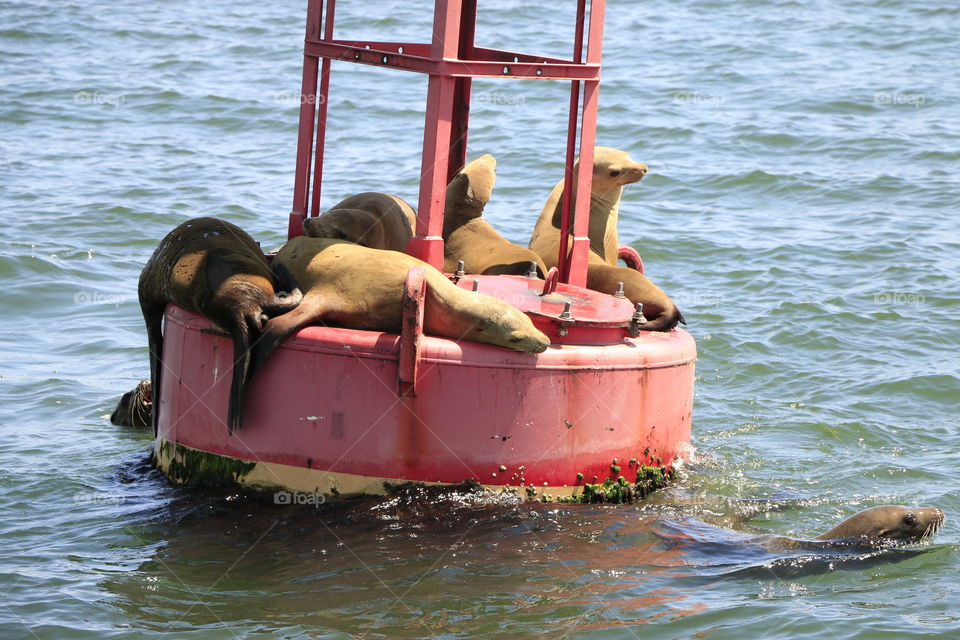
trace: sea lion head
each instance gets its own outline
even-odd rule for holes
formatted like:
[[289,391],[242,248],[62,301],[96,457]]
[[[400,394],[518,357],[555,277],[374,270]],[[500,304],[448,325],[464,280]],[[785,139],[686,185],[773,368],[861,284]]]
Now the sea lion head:
[[[475,321],[463,335],[465,339],[489,343],[527,353],[541,353],[549,347],[550,339],[535,327],[530,317],[515,307],[503,303],[493,298],[494,303],[488,303],[482,320]],[[480,299],[486,299],[490,297],[483,294],[471,294]]]
[[630,158],[629,154],[623,151],[607,147],[597,146],[594,150],[593,175],[592,192],[597,193],[603,193],[618,187],[639,181],[648,173],[648,165],[636,162]]
[[496,180],[496,160],[491,154],[485,154],[467,164],[449,184],[446,191],[445,214],[450,214],[460,218],[473,218],[481,216],[486,205],[490,200]]
[[377,247],[380,240],[380,228],[376,216],[367,211],[356,209],[332,209],[317,217],[308,218],[303,221],[303,231],[306,236],[316,238],[324,238],[349,241],[367,247]]
[[150,380],[141,380],[134,389],[123,394],[116,408],[110,418],[112,424],[120,426],[141,427],[151,426],[152,421],[152,386]]
[[944,512],[939,508],[934,507],[914,508],[902,506],[889,505],[869,508],[852,516],[818,538],[822,540],[849,539],[867,539],[875,541],[916,542],[930,538],[938,531],[945,518]]

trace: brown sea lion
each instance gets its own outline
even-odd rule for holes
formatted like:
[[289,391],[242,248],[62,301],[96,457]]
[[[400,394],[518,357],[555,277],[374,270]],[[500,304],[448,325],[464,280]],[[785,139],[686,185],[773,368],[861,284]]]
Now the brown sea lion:
[[548,347],[549,339],[535,327],[529,317],[517,309],[492,297],[458,288],[436,269],[417,259],[402,253],[372,249],[339,240],[298,237],[289,241],[276,255],[273,265],[286,267],[305,292],[300,305],[292,311],[268,321],[254,352],[254,367],[256,371],[284,338],[307,324],[321,322],[358,329],[399,332],[401,326],[404,283],[410,267],[420,265],[426,270],[426,296],[424,306],[424,333],[453,339],[484,342],[525,352],[540,353]]
[[[624,185],[640,181],[648,171],[647,165],[633,161],[626,152],[598,145],[594,152],[589,229],[590,247],[590,263],[605,263],[613,266],[617,265],[618,244],[617,225],[619,205]],[[548,268],[556,266],[559,249],[564,181],[560,181],[553,189],[540,215],[528,246],[541,257]],[[573,199],[577,195],[574,188]]]
[[[642,303],[648,322],[641,326],[643,330],[668,331],[684,320],[680,311],[668,296],[645,276],[633,270],[618,266],[618,251],[617,224],[619,205],[624,185],[640,181],[648,171],[647,165],[633,161],[626,152],[598,145],[595,149],[589,226],[590,250],[588,256],[587,288],[612,295],[617,290],[619,282],[623,282],[625,296],[634,303]],[[562,199],[564,184],[562,180],[554,188],[541,213],[530,241],[530,248],[540,255],[547,267],[556,266],[559,249]]]
[[653,531],[661,539],[672,544],[723,543],[757,546],[769,552],[801,550],[819,550],[868,547],[872,548],[921,542],[932,538],[943,524],[946,516],[941,509],[934,507],[915,508],[890,505],[869,508],[850,517],[831,529],[811,539],[797,538],[778,535],[745,535],[695,521],[679,524],[667,523],[669,533]]
[[116,408],[111,415],[110,419],[111,423],[118,426],[137,427],[147,427],[152,425],[152,386],[150,380],[141,380],[134,389],[123,394]]
[[[291,294],[276,293],[276,277],[256,242],[236,225],[213,218],[195,218],[182,223],[162,240],[141,273],[138,290],[141,308],[147,329],[150,354],[153,398],[160,398],[160,367],[162,363],[163,340],[161,325],[166,304],[173,303],[210,319],[233,336],[234,366],[228,410],[228,427],[230,431],[241,426],[243,393],[248,378],[251,340],[258,336],[265,316],[271,317],[294,309],[302,297],[291,281],[283,282],[281,286]],[[153,414],[155,428],[158,411],[156,402]]]
[[946,518],[942,509],[935,507],[913,508],[902,506],[888,505],[869,508],[848,518],[835,527],[817,537],[816,540],[880,540],[906,542],[916,542],[934,536]]
[[317,217],[304,220],[303,226],[304,234],[309,237],[337,239],[345,240],[370,248],[404,251],[413,234],[416,224],[416,214],[410,205],[398,197],[383,193],[367,192],[351,196],[331,207],[328,211]]
[[543,262],[535,252],[510,242],[500,235],[482,216],[484,208],[489,201],[496,178],[495,174],[496,162],[492,155],[486,154],[468,163],[447,187],[444,214],[444,223],[442,235],[444,242],[444,270],[453,274],[459,261],[463,261],[465,273],[493,275],[502,274],[526,275],[530,268],[531,263],[535,264],[539,276],[543,277],[546,272]]
[[657,331],[669,331],[684,319],[678,308],[668,296],[648,278],[636,270],[625,267],[602,264],[589,264],[587,274],[587,288],[611,295],[616,293],[621,282],[623,286],[623,295],[635,304],[643,303],[643,313],[648,321],[639,328],[644,330]]

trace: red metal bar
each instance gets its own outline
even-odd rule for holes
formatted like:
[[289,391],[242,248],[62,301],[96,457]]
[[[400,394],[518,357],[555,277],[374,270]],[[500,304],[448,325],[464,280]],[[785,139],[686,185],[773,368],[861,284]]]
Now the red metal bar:
[[[557,262],[560,280],[565,283],[569,282],[569,240],[571,216],[572,187],[575,183],[573,173],[575,159],[576,137],[578,125],[578,116],[580,93],[580,84],[577,80],[571,84],[564,180],[564,186],[561,204],[561,218],[559,252]],[[585,0],[578,0],[574,37],[573,61],[578,64],[582,59],[582,53],[585,13]]]
[[[331,60],[327,58],[323,58],[320,71],[320,90],[318,96],[313,96],[317,102],[318,115],[314,165],[313,188],[310,215],[315,217],[319,215],[325,147],[327,109],[329,94]],[[333,33],[335,13],[335,0],[327,0],[326,10],[324,20],[324,39],[332,39]],[[308,98],[302,95],[301,99]]]
[[[584,82],[584,89],[580,136],[580,162],[577,174],[577,182],[578,188],[575,206],[574,237],[570,253],[570,260],[567,283],[576,286],[586,286],[587,266],[589,255],[589,218],[596,126],[599,97],[599,79]],[[587,58],[588,63],[599,64],[601,56],[605,2],[591,1]]]
[[[429,79],[421,171],[421,180],[416,233],[408,245],[407,252],[441,270],[443,266],[442,218],[450,147],[454,98],[455,80],[452,76],[431,74]],[[434,33],[431,56],[436,60],[444,58],[455,59],[459,49],[460,5],[459,0],[435,0]]]
[[[472,84],[472,78],[456,78],[454,90],[451,136],[447,173],[447,184],[465,166],[467,154],[467,142]],[[477,0],[463,0],[461,6],[458,51],[458,59],[467,60],[474,58],[474,40],[476,21]]]
[[[305,53],[301,89],[301,97],[293,205],[288,224],[288,239],[302,234],[302,222],[305,216],[310,179],[310,160],[316,114],[316,101],[305,100],[304,96],[316,96],[317,86],[318,59]],[[319,37],[322,14],[321,0],[308,0],[305,40],[311,40]]]
[[515,62],[505,62],[497,60],[458,60],[453,57],[449,59],[433,59],[405,53],[401,54],[389,50],[380,50],[343,44],[336,42],[313,41],[305,43],[305,54],[316,57],[324,57],[370,65],[390,67],[423,73],[457,77],[519,77],[535,79],[574,80],[594,80],[600,77],[600,64],[549,63],[519,61]]
[[618,248],[618,259],[623,260],[627,267],[635,270],[642,274],[645,272],[643,261],[640,255],[632,246],[620,244]]
[[416,396],[420,356],[421,338],[423,333],[425,286],[425,269],[421,266],[414,266],[409,269],[405,282],[402,319],[398,361],[398,394],[402,397],[411,397]]

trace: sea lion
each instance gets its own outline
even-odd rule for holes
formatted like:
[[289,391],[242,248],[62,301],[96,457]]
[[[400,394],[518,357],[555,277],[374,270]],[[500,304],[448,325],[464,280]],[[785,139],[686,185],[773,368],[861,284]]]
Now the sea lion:
[[503,274],[526,275],[533,263],[542,279],[547,270],[539,256],[532,250],[513,244],[500,235],[482,216],[484,208],[489,201],[496,178],[495,174],[496,162],[492,155],[486,154],[467,164],[447,186],[444,213],[444,222],[442,235],[444,242],[444,270],[453,274],[460,260],[464,262],[464,272],[471,274]]
[[331,207],[328,211],[317,217],[304,219],[303,226],[304,234],[309,237],[337,239],[346,240],[370,248],[404,251],[413,234],[416,224],[416,213],[408,203],[398,197],[384,193],[366,192],[351,196]]
[[111,423],[118,426],[137,427],[147,427],[152,425],[152,388],[150,380],[141,380],[134,389],[123,394],[116,408],[111,415],[110,419]]
[[816,540],[871,540],[905,542],[917,542],[931,537],[936,534],[945,519],[945,514],[942,509],[935,507],[914,508],[892,505],[871,507],[850,517],[826,532],[816,537]]
[[284,338],[307,324],[321,322],[359,329],[399,332],[401,326],[404,283],[410,267],[420,265],[426,271],[426,294],[424,308],[424,333],[457,339],[474,340],[532,353],[542,352],[549,346],[549,338],[534,327],[530,318],[516,308],[487,295],[467,291],[456,286],[432,266],[403,253],[373,249],[338,240],[299,237],[291,240],[279,251],[274,260],[274,267],[286,267],[304,290],[303,300],[295,310],[268,320],[254,352],[254,369],[258,370],[266,359]]
[[797,538],[778,535],[745,535],[695,521],[684,524],[668,524],[669,533],[653,532],[665,542],[673,544],[731,544],[755,546],[769,552],[789,551],[793,550],[810,551],[851,548],[873,548],[915,543],[930,539],[935,535],[945,520],[945,513],[937,507],[914,508],[902,506],[889,505],[869,508],[850,517],[831,529],[811,539]]
[[644,330],[657,331],[668,331],[684,320],[680,310],[665,293],[643,274],[631,268],[602,264],[589,264],[587,272],[587,288],[611,295],[616,293],[621,282],[623,286],[623,295],[635,304],[642,303],[644,316],[648,321],[639,327]]
[[[141,309],[147,329],[150,353],[152,393],[155,398],[160,398],[160,367],[162,363],[163,339],[161,324],[166,304],[173,303],[210,319],[233,336],[234,366],[228,409],[228,430],[241,427],[243,392],[248,379],[251,340],[259,334],[264,316],[269,317],[290,311],[299,303],[301,296],[289,279],[281,284],[290,294],[276,293],[275,283],[284,279],[274,275],[257,243],[240,228],[226,221],[205,217],[188,220],[177,227],[162,240],[141,273],[138,290]],[[152,419],[156,429],[158,411],[155,406]]]
[[[634,303],[642,303],[647,323],[641,326],[642,330],[669,331],[685,320],[678,308],[667,295],[645,276],[631,269],[618,266],[618,251],[617,224],[619,205],[624,185],[640,181],[648,171],[647,165],[633,161],[626,152],[606,147],[597,146],[594,152],[594,158],[589,227],[590,249],[588,255],[587,288],[609,294],[615,293],[621,281],[624,286],[624,295]],[[564,181],[555,186],[540,215],[530,241],[530,248],[540,255],[547,267],[556,266],[559,251],[562,201]]]
[[[648,171],[647,165],[633,161],[626,152],[606,147],[596,146],[594,152],[588,235],[590,239],[590,264],[601,263],[617,266],[618,250],[617,225],[619,205],[624,185],[640,181]],[[541,257],[548,268],[556,266],[559,250],[564,183],[562,179],[553,189],[541,213],[531,237],[529,248]],[[575,186],[572,198],[576,197]]]

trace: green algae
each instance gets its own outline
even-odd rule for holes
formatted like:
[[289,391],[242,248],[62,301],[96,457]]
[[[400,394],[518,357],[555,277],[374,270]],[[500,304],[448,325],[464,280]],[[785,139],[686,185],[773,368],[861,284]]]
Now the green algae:
[[164,449],[163,456],[170,461],[166,474],[176,483],[191,487],[221,487],[239,484],[240,479],[252,471],[257,464],[189,448],[171,441],[166,441],[163,445]]
[[641,465],[637,469],[637,481],[632,483],[621,475],[615,479],[608,477],[601,483],[588,483],[583,485],[583,490],[580,494],[575,496],[558,498],[557,502],[581,504],[629,504],[643,499],[650,494],[665,487],[673,473],[662,467]]

